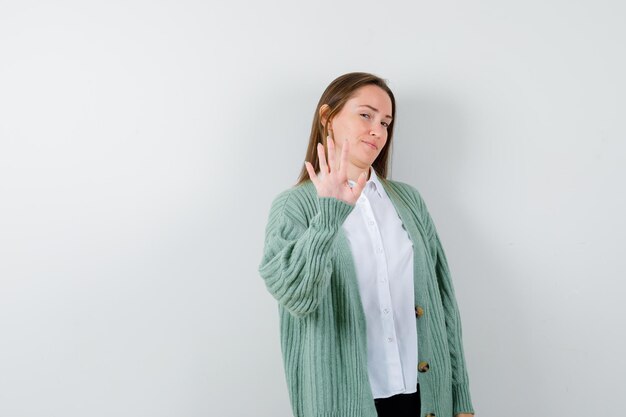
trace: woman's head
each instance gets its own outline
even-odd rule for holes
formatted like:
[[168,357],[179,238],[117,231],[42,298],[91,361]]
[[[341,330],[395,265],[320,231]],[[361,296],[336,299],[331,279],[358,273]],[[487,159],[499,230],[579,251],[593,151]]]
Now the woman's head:
[[[306,157],[307,161],[311,162],[316,171],[320,169],[317,154],[317,143],[322,143],[327,150],[327,138],[329,134],[334,140],[339,153],[345,140],[350,141],[348,158],[350,163],[362,169],[372,166],[380,177],[386,178],[387,174],[388,157],[390,153],[395,115],[395,97],[384,80],[372,74],[357,72],[343,75],[331,82],[322,95],[315,110]],[[299,184],[310,178],[304,166],[297,183]]]

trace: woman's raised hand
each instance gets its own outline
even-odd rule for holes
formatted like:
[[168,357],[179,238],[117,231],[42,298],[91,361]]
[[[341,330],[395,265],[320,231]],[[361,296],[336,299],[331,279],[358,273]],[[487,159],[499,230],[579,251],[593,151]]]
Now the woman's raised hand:
[[335,146],[334,140],[329,136],[327,140],[328,152],[328,165],[325,156],[323,144],[318,143],[317,148],[320,170],[319,177],[315,172],[311,162],[305,161],[305,165],[311,180],[315,186],[319,197],[333,197],[343,201],[354,206],[367,182],[365,171],[361,174],[353,188],[350,187],[347,181],[347,162],[349,146],[349,141],[344,141],[341,154],[340,161],[336,161]]

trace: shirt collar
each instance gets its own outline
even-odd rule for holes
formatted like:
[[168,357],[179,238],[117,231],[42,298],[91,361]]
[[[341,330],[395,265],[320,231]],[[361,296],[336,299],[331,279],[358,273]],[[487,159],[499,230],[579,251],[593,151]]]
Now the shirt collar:
[[[381,199],[384,195],[382,194],[384,189],[376,172],[373,167],[370,167],[370,179],[366,182],[365,189],[372,187],[376,192]],[[352,180],[347,180],[351,187],[352,187],[357,183]]]

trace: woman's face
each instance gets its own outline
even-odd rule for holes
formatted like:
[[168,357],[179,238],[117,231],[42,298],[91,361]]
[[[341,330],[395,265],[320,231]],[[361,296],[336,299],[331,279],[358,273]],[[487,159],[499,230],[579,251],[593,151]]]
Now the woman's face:
[[353,96],[346,102],[341,110],[334,116],[329,125],[330,133],[336,144],[339,156],[345,140],[350,142],[348,159],[351,164],[363,169],[368,168],[375,160],[387,142],[387,128],[391,122],[392,106],[391,100],[387,93],[379,87],[374,85],[367,85],[358,89]]

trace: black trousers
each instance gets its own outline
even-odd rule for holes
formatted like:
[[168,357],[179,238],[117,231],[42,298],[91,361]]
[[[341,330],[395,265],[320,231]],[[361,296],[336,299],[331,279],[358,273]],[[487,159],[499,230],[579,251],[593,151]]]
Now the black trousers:
[[378,417],[420,417],[420,409],[421,405],[420,396],[419,383],[417,386],[417,392],[412,394],[398,394],[388,398],[378,398],[374,399],[378,415]]

